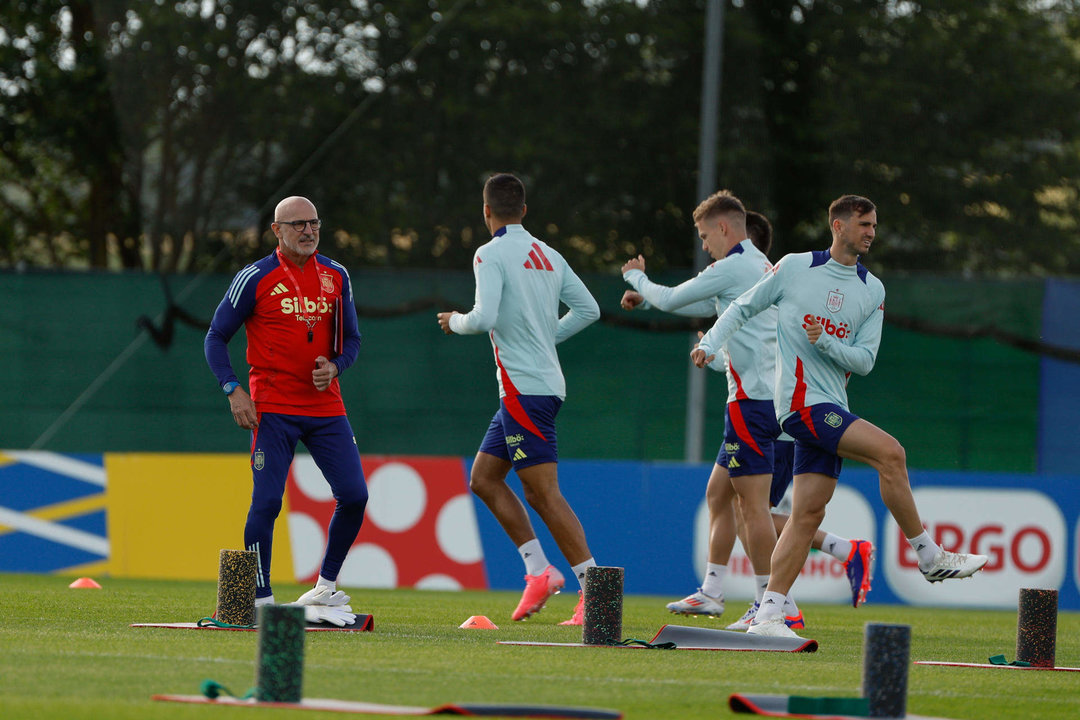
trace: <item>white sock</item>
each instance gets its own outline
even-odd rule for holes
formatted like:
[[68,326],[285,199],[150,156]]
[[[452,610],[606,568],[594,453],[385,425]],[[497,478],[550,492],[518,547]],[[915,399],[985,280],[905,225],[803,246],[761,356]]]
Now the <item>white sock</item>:
[[788,617],[796,617],[799,615],[800,611],[791,594],[788,594],[785,598],[783,609],[784,615]]
[[941,548],[930,537],[929,532],[924,530],[923,533],[913,538],[908,538],[908,541],[916,552],[918,556],[920,569],[928,569]]
[[728,572],[728,566],[709,562],[707,565],[705,578],[701,586],[701,592],[706,595],[713,598],[719,598],[723,596],[723,582]]
[[255,599],[255,607],[259,607],[265,605],[271,605],[275,604],[275,600],[272,594],[269,596]]
[[755,575],[755,600],[760,604],[768,586],[770,575]]
[[771,618],[781,617],[786,599],[784,594],[772,591],[766,591],[763,596],[759,609],[757,613],[755,622],[762,622]]
[[518,547],[518,551],[525,564],[527,574],[535,576],[542,574],[549,564],[545,554],[538,539],[534,538]]
[[336,591],[336,580],[328,580],[320,575],[317,580],[315,587],[327,587],[332,591]]
[[846,562],[851,552],[853,545],[851,541],[827,532],[822,543],[822,550],[831,556],[842,562]]
[[590,557],[585,561],[577,565],[572,568],[582,590],[584,590],[585,580],[585,575],[588,568],[598,566],[594,558]]

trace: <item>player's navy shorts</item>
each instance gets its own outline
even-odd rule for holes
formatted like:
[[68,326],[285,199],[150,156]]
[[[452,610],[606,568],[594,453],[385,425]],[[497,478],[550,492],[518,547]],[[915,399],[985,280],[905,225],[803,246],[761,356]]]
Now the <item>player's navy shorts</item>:
[[762,474],[772,474],[774,470],[774,440],[781,433],[775,414],[774,405],[771,400],[755,400],[747,399],[728,403],[725,409],[725,431],[724,442],[717,456],[716,463],[728,469],[729,475],[733,477]]
[[838,478],[842,467],[842,460],[837,453],[839,441],[848,428],[858,417],[838,405],[830,403],[820,403],[803,409],[789,416],[783,423],[783,430],[795,439],[794,475],[809,473],[818,473]]
[[261,413],[258,425],[252,433],[252,452],[251,461],[254,481],[253,508],[264,504],[280,504],[290,466],[293,461],[297,442],[302,441],[333,491],[334,498],[342,505],[368,500],[368,493],[353,431],[346,416],[316,417]]
[[534,465],[558,461],[557,438],[554,421],[564,401],[555,396],[527,395],[509,395],[500,399],[500,407],[493,417],[478,451],[510,461],[515,469],[522,469]]
[[793,475],[793,462],[795,450],[795,443],[790,440],[778,440],[773,442],[773,474],[770,492],[770,507],[775,507],[779,505],[792,481]]

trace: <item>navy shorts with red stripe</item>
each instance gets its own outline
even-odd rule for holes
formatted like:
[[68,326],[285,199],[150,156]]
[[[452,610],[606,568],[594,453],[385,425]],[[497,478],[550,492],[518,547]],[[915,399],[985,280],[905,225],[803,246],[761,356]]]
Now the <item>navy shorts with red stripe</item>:
[[827,402],[807,407],[788,416],[782,424],[783,430],[795,438],[794,475],[816,473],[838,478],[842,467],[842,460],[837,453],[838,445],[843,434],[858,417],[839,405]]
[[564,401],[556,396],[508,395],[500,399],[500,407],[493,417],[478,451],[510,461],[515,469],[522,469],[534,465],[558,461],[557,438],[554,421]]
[[717,456],[716,463],[728,469],[729,475],[733,477],[762,474],[772,474],[774,470],[774,442],[781,432],[775,416],[774,403],[770,400],[758,400],[746,399],[728,403],[725,409],[725,432],[724,443]]

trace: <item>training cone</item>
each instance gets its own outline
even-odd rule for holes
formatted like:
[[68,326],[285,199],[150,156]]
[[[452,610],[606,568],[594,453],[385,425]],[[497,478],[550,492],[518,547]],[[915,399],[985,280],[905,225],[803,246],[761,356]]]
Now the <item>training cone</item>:
[[87,577],[82,577],[72,582],[69,586],[69,588],[76,589],[101,589],[101,585],[91,578]]
[[459,626],[460,629],[498,629],[498,627],[492,623],[488,617],[480,615],[482,616],[472,616]]

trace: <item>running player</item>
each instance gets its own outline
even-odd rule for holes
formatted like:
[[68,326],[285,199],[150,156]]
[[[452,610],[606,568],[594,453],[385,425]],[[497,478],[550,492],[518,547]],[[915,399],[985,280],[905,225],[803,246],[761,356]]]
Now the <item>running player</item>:
[[[542,609],[549,597],[559,592],[566,583],[561,572],[548,562],[521,501],[505,482],[510,469],[514,469],[523,486],[525,499],[545,523],[582,587],[587,568],[595,565],[581,523],[559,489],[557,474],[557,441],[555,419],[565,398],[565,383],[555,346],[599,318],[599,307],[584,284],[559,253],[527,232],[521,224],[527,210],[524,185],[516,176],[504,173],[490,176],[483,189],[483,217],[493,239],[476,250],[473,263],[476,286],[474,307],[469,313],[442,312],[436,315],[444,334],[489,334],[493,349],[501,404],[490,424],[471,468],[470,488],[484,501],[519,551],[526,568],[526,589],[511,619],[521,621]],[[562,625],[582,625],[584,596],[581,592],[573,616]],[[570,309],[560,318],[558,314],[560,301]]]
[[696,366],[704,368],[747,321],[763,312],[779,309],[777,332],[779,366],[776,390],[776,409],[782,429],[796,439],[793,511],[772,554],[772,573],[759,610],[748,632],[761,635],[796,636],[784,621],[783,601],[802,567],[837,481],[844,457],[867,463],[879,471],[881,498],[918,555],[920,569],[929,582],[968,577],[985,566],[988,556],[947,552],[939,547],[924,529],[910,487],[904,449],[894,437],[849,411],[846,386],[850,373],[868,374],[874,365],[881,338],[885,292],[882,283],[857,261],[868,251],[876,235],[877,211],[870,199],[847,194],[834,201],[828,210],[832,241],[830,250],[786,255],[769,274],[729,306],[690,355]]
[[[728,383],[724,441],[708,481],[706,495],[710,518],[709,556],[702,588],[683,599],[666,605],[673,613],[718,616],[724,611],[723,585],[735,536],[736,518],[731,501],[737,495],[742,540],[755,571],[755,600],[741,618],[727,628],[744,631],[750,625],[768,582],[771,555],[778,531],[768,508],[779,503],[791,480],[792,442],[774,439],[780,434],[773,405],[776,336],[775,311],[760,314],[726,344],[723,365],[715,361],[711,368],[726,371]],[[673,288],[652,283],[645,274],[644,257],[632,259],[622,266],[624,279],[636,289],[623,295],[622,307],[651,306],[677,314],[703,317],[718,315],[733,300],[756,283],[771,267],[766,255],[771,245],[771,227],[764,215],[746,212],[742,202],[726,190],[706,198],[692,214],[704,249],[716,261],[693,278]],[[843,563],[851,581],[855,607],[864,600],[870,585],[871,544],[863,540],[849,541],[832,535],[824,545]],[[783,614],[789,627],[803,628],[805,619],[789,595]],[[826,533],[819,533],[819,543],[826,540]],[[783,516],[774,518],[782,528]]]

